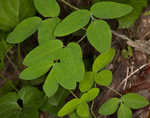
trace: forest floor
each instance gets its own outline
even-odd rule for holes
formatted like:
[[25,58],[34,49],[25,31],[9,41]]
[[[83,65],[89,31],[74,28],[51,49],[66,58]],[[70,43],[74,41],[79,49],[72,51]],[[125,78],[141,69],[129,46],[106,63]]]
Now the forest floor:
[[[129,29],[119,30],[114,29],[117,25],[118,24],[114,21],[110,21],[110,24],[114,30],[113,35],[112,47],[116,49],[116,56],[112,63],[106,68],[113,70],[113,81],[110,87],[120,92],[121,93],[136,92],[144,96],[150,101],[150,48],[150,40],[149,42],[150,36],[150,15],[148,16],[144,16],[144,13],[148,10],[150,10],[150,6],[144,10],[142,15],[141,16],[137,21],[134,26]],[[7,58],[6,65],[8,66],[3,70],[3,75],[8,78],[16,81],[16,78],[18,78],[18,73],[19,73],[16,67],[12,61]],[[118,96],[111,89],[107,89],[102,87],[101,90],[101,94],[99,95],[95,101],[95,109],[106,101],[113,96]],[[90,55],[94,53],[96,54],[97,53],[93,48],[87,41],[88,40],[83,40],[80,44],[82,48],[84,53],[84,57],[90,56]],[[148,106],[144,108],[139,110],[135,110],[133,116],[135,118],[150,118],[150,106]],[[133,55],[128,58],[124,58],[121,53],[123,49],[126,49],[128,45],[132,47],[133,51]],[[100,116],[97,118],[116,118],[116,114],[113,114],[115,115],[104,117],[105,116]],[[130,42],[123,39],[125,37],[130,39],[134,39],[134,42]],[[39,118],[48,118],[48,115],[45,114],[45,117],[42,113]],[[0,86],[2,86],[5,82],[6,81],[2,80],[0,82]],[[87,49],[87,45],[88,43],[89,47]],[[22,61],[23,59],[23,55],[22,55]],[[70,39],[73,40],[77,40],[75,39]]]

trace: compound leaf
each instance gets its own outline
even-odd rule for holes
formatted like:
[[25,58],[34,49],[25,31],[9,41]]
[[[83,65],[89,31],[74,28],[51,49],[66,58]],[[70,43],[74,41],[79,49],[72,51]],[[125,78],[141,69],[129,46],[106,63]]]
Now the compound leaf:
[[57,87],[57,83],[61,85],[63,87],[67,89],[75,89],[76,87],[76,83],[81,81],[83,79],[85,70],[84,65],[82,58],[82,54],[81,49],[79,45],[75,43],[72,43],[68,44],[68,46],[64,48],[62,48],[62,42],[58,40],[50,40],[48,41],[42,45],[40,45],[34,49],[25,57],[24,62],[25,65],[29,67],[26,69],[20,74],[20,78],[27,80],[30,80],[35,79],[41,76],[50,70],[51,65],[52,67],[52,68],[48,77],[44,84],[43,88],[47,96],[51,96],[56,92],[58,85]]

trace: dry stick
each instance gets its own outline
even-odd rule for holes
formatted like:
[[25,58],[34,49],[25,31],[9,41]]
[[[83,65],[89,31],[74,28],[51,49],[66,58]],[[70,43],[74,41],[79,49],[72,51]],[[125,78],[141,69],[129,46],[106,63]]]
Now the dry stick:
[[[129,67],[127,67],[126,78],[129,76]],[[124,85],[123,89],[125,90],[127,83],[127,78],[125,82],[124,80]]]
[[7,54],[6,56],[7,58],[10,63],[16,72],[18,76],[19,75],[19,71],[17,67],[13,62],[9,56]]
[[139,68],[134,71],[124,79],[121,83],[121,85],[127,82],[128,79],[136,73],[138,72],[145,67],[149,65],[150,65],[150,63],[147,63],[143,65]]
[[131,41],[134,42],[132,40],[125,35],[120,34],[113,30],[112,29],[112,34],[113,34],[125,40]]

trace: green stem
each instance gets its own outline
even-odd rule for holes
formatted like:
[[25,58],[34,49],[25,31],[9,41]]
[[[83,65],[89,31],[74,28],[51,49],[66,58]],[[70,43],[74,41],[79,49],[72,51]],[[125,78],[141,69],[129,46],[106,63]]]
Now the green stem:
[[74,94],[74,91],[73,93],[70,89],[69,92],[76,98],[80,98]]
[[122,94],[115,90],[116,89],[110,88],[112,87],[104,86],[106,87],[121,97],[122,97]]
[[13,84],[11,80],[9,80],[6,78],[1,74],[0,73],[0,78],[4,80],[8,81],[9,84],[12,88],[13,89],[17,92],[18,92],[18,90],[14,84]]
[[78,45],[86,36],[86,33],[84,36],[83,35],[79,41],[77,41]]
[[19,43],[17,47],[18,59],[18,66],[20,70],[21,67],[21,47]]
[[96,116],[94,112],[93,113],[94,101],[92,101],[91,108],[90,107],[91,114],[92,114],[94,118],[96,118]]
[[8,55],[6,55],[7,58],[10,63],[18,75],[19,75],[19,71],[17,66],[16,66]]
[[76,10],[80,10],[80,9],[72,5],[68,2],[64,0],[61,0],[62,2],[71,8]]

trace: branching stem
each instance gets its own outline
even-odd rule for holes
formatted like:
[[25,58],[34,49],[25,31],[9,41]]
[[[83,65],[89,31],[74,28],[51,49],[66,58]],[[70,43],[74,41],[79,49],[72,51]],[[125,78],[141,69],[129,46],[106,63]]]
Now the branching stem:
[[106,87],[121,97],[122,97],[122,94],[117,91],[114,89],[110,87],[106,86]]
[[62,2],[71,8],[75,10],[80,10],[80,9],[74,6],[68,2],[64,0],[61,0]]

